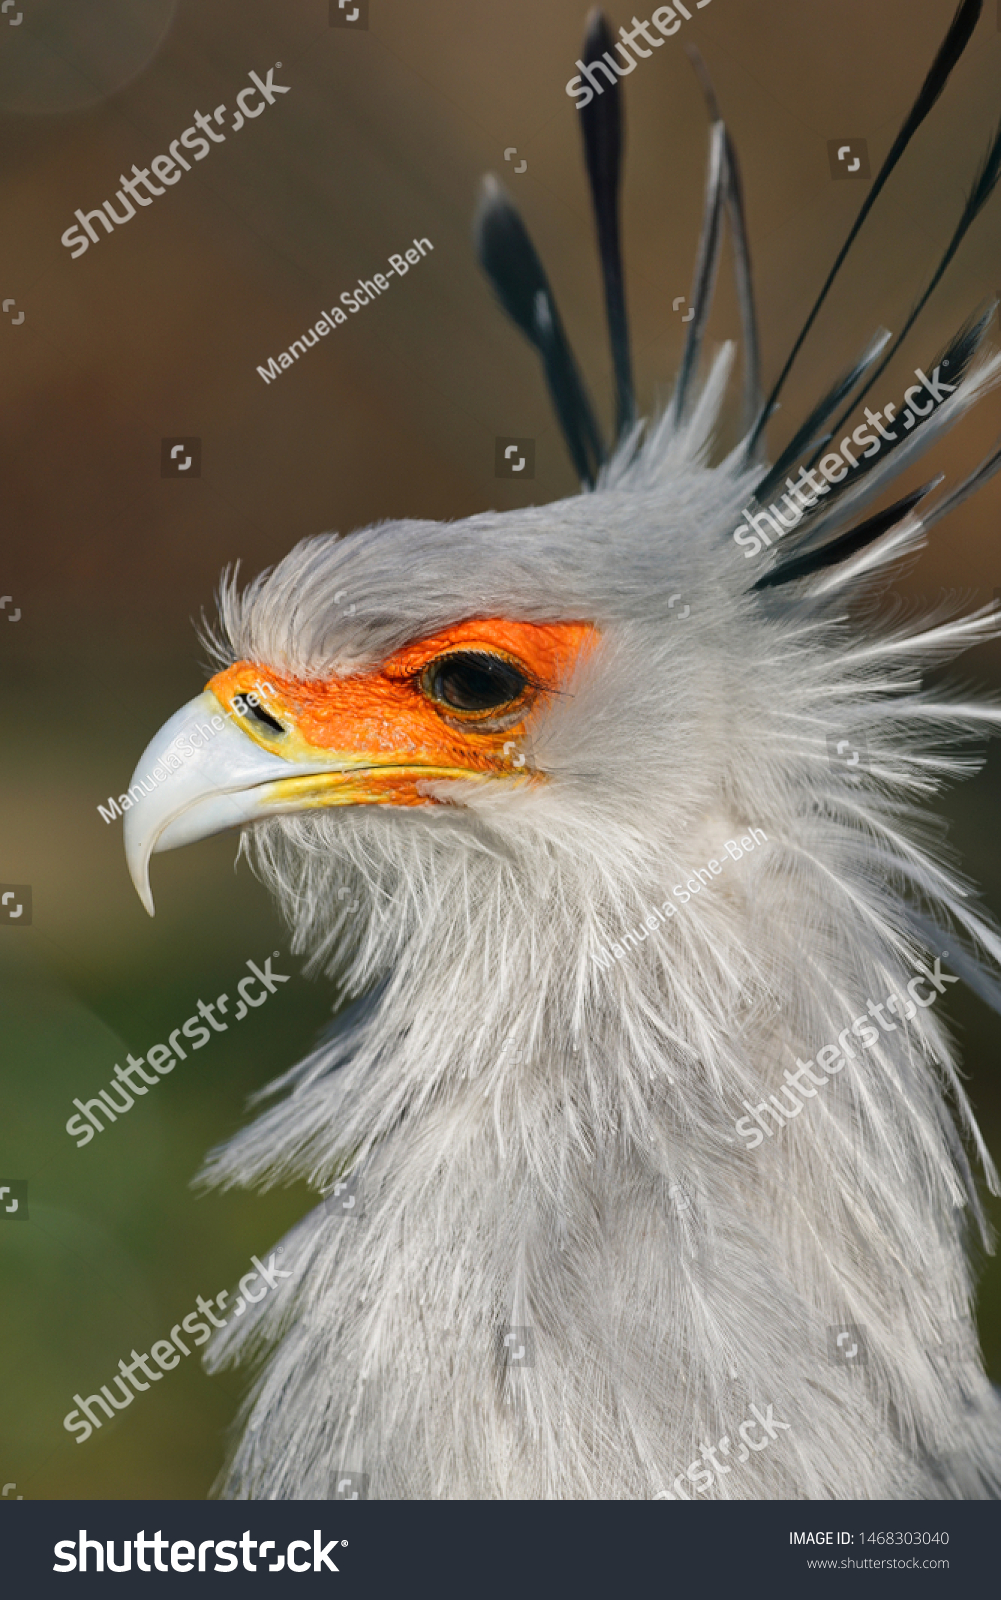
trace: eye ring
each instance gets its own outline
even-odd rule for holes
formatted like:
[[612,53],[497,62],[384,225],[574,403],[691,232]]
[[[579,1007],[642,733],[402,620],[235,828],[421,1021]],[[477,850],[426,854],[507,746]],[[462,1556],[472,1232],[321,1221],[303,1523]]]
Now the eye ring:
[[524,715],[527,693],[532,685],[522,666],[513,658],[482,650],[469,649],[452,651],[428,661],[419,675],[420,689],[442,716],[465,725],[472,723],[492,731]]

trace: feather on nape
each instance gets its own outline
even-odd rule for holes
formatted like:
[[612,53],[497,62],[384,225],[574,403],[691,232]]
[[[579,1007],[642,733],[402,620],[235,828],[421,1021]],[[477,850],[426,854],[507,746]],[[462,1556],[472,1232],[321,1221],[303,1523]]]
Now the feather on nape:
[[[540,262],[510,201],[494,187],[480,208],[478,247],[502,303],[537,349],[585,493],[557,504],[452,524],[396,523],[304,543],[241,593],[233,576],[222,587],[219,660],[244,657],[299,673],[343,672],[466,615],[594,619],[602,642],[532,727],[539,782],[447,795],[452,804],[307,813],[259,825],[242,844],[285,908],[298,950],[358,1000],[308,1058],[269,1086],[259,1118],[208,1159],[204,1181],[224,1186],[306,1180],[325,1193],[347,1172],[358,1180],[359,1215],[350,1222],[321,1204],[284,1241],[294,1282],[227,1327],[210,1348],[209,1366],[263,1360],[220,1491],[235,1497],[327,1498],[340,1471],[368,1472],[372,1497],[685,1497],[704,1441],[733,1439],[732,1470],[699,1485],[706,1498],[969,1498],[1001,1493],[1001,1409],[984,1373],[972,1321],[971,1235],[988,1236],[968,1150],[996,1193],[997,1179],[960,1079],[942,1001],[908,1012],[907,984],[939,958],[998,1009],[1001,938],[919,807],[977,764],[971,740],[1001,723],[1001,705],[924,691],[919,672],[1000,631],[995,606],[961,617],[944,608],[914,629],[881,622],[875,603],[895,564],[919,550],[931,526],[997,469],[999,454],[937,503],[928,484],[857,522],[858,512],[1001,378],[980,315],[952,343],[957,388],[909,438],[782,540],[751,586],[731,531],[771,477],[758,458],[777,387],[763,407],[752,348],[746,437],[719,466],[707,466],[734,354],[726,346],[699,387],[700,353],[725,222],[735,229],[746,333],[757,347],[747,244],[733,147],[710,90],[710,177],[686,349],[672,403],[646,431],[634,418],[616,211],[621,112],[618,87],[584,127],[617,382],[616,445],[607,453]],[[958,60],[981,9],[965,0],[837,264]],[[872,345],[780,456],[784,474],[877,361]],[[737,1429],[753,1404],[788,1427],[753,1459],[737,1458]],[[851,1374],[830,1364],[829,1335],[841,1325],[864,1330],[865,1367]],[[754,1146],[736,1126],[774,1095],[788,1110]],[[505,1365],[504,1329],[532,1330],[534,1366]],[[805,1079],[798,1064],[840,1038],[844,1065]],[[831,738],[868,752],[854,773],[830,758]],[[349,588],[354,616],[332,603]]]

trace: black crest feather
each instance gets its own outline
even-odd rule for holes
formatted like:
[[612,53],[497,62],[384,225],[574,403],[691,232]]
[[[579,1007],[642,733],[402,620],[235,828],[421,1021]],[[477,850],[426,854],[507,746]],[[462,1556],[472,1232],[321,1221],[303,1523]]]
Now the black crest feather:
[[823,545],[778,563],[752,586],[751,592],[772,588],[838,564],[863,549],[904,519],[941,479],[936,479],[927,483],[852,529]]
[[[878,480],[872,480],[877,492],[895,475],[900,465],[893,460],[895,452],[905,452],[901,464],[906,465],[910,458],[906,446],[918,443],[922,431],[940,412],[936,405],[923,417],[917,416],[909,429],[895,428],[896,436],[883,443],[880,453],[859,461],[857,467],[847,478],[832,486],[830,494],[822,504],[822,509],[806,519],[802,531],[808,535],[841,512],[843,500],[848,497],[854,500],[863,484],[878,472]],[[996,301],[992,300],[967,319],[943,350],[930,365],[932,374],[941,371],[942,379],[957,389],[968,373],[974,358],[985,338],[995,313]],[[894,417],[895,424],[906,419]]]
[[[616,429],[619,439],[633,425],[636,415],[620,238],[619,199],[623,142],[622,92],[618,81],[580,110],[580,121],[602,273],[616,393]],[[614,40],[605,17],[597,9],[591,15],[581,57],[588,64],[613,50]]]
[[852,410],[859,404],[888,365],[911,329],[957,252],[965,236],[993,193],[1001,176],[1001,127],[999,127],[971,189],[956,227],[945,251],[929,282],[909,314],[901,331],[878,368],[870,374],[863,389],[833,426],[833,431],[838,432]]
[[735,147],[723,118],[709,73],[698,49],[690,43],[684,46],[703,90],[710,122],[723,128],[724,150],[723,195],[729,225],[735,280],[742,330],[744,366],[743,432],[751,427],[761,407],[760,354],[749,242],[739,164]]
[[518,212],[495,178],[486,178],[474,229],[479,259],[507,313],[539,351],[553,404],[577,473],[584,484],[592,487],[605,454],[593,409],[568,340],[544,268]]
[[[813,409],[755,490],[755,500],[764,504],[801,454],[816,444],[818,431],[879,356],[891,338],[890,331],[883,329],[878,331],[854,365],[840,376]],[[831,435],[826,433],[823,442]]]
[[918,95],[894,142],[816,299],[751,433],[747,449],[751,456],[792,366],[852,245],[884,186],[918,128],[935,104],[968,43],[982,11],[982,0],[962,0]]

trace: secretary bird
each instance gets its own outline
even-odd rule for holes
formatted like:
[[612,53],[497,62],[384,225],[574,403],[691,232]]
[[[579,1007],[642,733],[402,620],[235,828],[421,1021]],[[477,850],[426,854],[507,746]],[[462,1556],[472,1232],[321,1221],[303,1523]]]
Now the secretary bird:
[[[1001,705],[924,690],[917,672],[1001,631],[997,606],[903,625],[878,614],[892,569],[1001,465],[1001,448],[949,493],[928,482],[883,510],[870,503],[1001,378],[1001,356],[983,350],[992,303],[957,332],[897,422],[849,468],[812,468],[899,347],[998,180],[1001,134],[995,137],[945,254],[897,339],[879,333],[767,467],[763,434],[786,375],[854,238],[969,41],[982,3],[964,1],[770,396],[761,401],[749,257],[736,155],[699,58],[711,124],[706,206],[683,358],[670,404],[649,426],[636,419],[617,219],[623,111],[617,82],[580,111],[616,378],[616,443],[607,449],[539,259],[509,198],[488,179],[476,223],[479,256],[502,304],[537,349],[583,492],[565,501],[445,524],[409,520],[305,540],[241,591],[228,571],[210,640],[219,671],[157,734],[137,767],[169,772],[124,818],[127,862],[150,915],[149,857],[228,828],[280,901],[310,970],[335,974],[354,1003],[311,1054],[256,1098],[285,1095],[208,1159],[202,1181],[225,1187],[306,1180],[326,1197],[285,1239],[289,1284],[227,1325],[210,1348],[210,1369],[248,1358],[263,1363],[217,1492],[236,1498],[332,1498],[365,1473],[372,1498],[991,1498],[1001,1491],[1001,1406],[984,1373],[971,1314],[973,1234],[989,1237],[967,1148],[996,1194],[997,1178],[963,1090],[939,995],[959,977],[1000,1010],[1001,987],[980,962],[1001,962],[1001,939],[920,819],[919,803],[975,766],[968,741],[1001,722]],[[728,345],[698,374],[726,222],[744,322],[744,422],[739,446],[708,465],[733,359]],[[584,60],[615,59],[608,24],[591,15]]]

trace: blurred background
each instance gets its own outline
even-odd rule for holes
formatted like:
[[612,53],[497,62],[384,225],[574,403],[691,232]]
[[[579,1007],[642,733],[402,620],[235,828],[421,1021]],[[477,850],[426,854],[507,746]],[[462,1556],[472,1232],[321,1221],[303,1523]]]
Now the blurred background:
[[[305,1189],[196,1198],[188,1185],[205,1152],[242,1122],[245,1097],[308,1051],[336,1002],[332,985],[302,979],[268,900],[224,836],[155,860],[156,921],[146,918],[124,869],[120,820],[105,823],[96,807],[123,792],[148,738],[208,677],[192,627],[229,561],[253,575],[304,536],[400,516],[446,518],[551,499],[575,490],[532,353],[496,308],[473,260],[469,227],[480,175],[495,170],[522,205],[608,429],[611,383],[574,106],[564,91],[582,42],[585,5],[571,0],[357,0],[357,22],[331,27],[334,0],[19,0],[0,17],[0,265],[4,480],[0,628],[0,881],[32,886],[32,924],[0,924],[0,1182],[28,1179],[30,1221],[0,1225],[0,1478],[6,1497],[199,1498],[208,1492],[245,1379],[207,1377],[192,1358],[81,1446],[61,1427],[74,1395],[111,1383],[119,1358],[160,1338],[203,1297],[232,1285],[314,1201]],[[624,228],[639,395],[647,410],[663,395],[677,365],[701,208],[707,135],[703,104],[682,44],[703,50],[741,155],[759,293],[766,380],[774,377],[868,186],[832,178],[827,141],[865,140],[875,173],[949,24],[955,0],[714,0],[629,76]],[[990,0],[969,51],[875,211],[803,353],[770,434],[773,449],[880,323],[897,330],[948,237],[999,113],[1001,37]],[[79,1151],[63,1129],[74,1099],[94,1096],[129,1050],[138,1055],[277,948],[292,982]],[[1001,477],[935,533],[900,592],[934,602],[952,590],[984,602],[1001,586]],[[981,219],[871,404],[894,398],[999,281],[1001,197]],[[59,241],[78,209],[92,211],[203,114],[224,104],[223,141],[166,193],[75,260]],[[993,750],[982,773],[940,802],[954,848],[1001,912],[1001,756]],[[989,1147],[1001,1158],[1000,1022],[963,989],[948,1000]],[[434,252],[270,385],[255,370],[418,236]],[[986,454],[1001,428],[1001,396],[991,397],[916,470],[962,473]],[[988,1366],[1001,1380],[1001,1272],[985,1258],[978,1305]],[[493,476],[497,436],[536,440],[535,478],[523,483]],[[234,132],[236,93],[269,71],[291,91]],[[200,475],[161,477],[162,439],[200,439]],[[1001,688],[1001,647],[992,644],[963,659],[963,677]],[[736,301],[724,270],[710,331],[715,341],[737,334]]]

